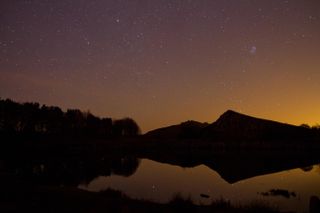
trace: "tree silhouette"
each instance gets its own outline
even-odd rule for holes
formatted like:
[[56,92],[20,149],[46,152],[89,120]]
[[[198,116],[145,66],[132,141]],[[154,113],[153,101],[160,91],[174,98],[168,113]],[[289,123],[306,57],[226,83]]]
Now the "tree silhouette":
[[62,110],[58,107],[48,107],[44,105],[43,105],[40,110],[40,118],[38,123],[36,127],[36,130],[39,132],[51,134],[61,134],[62,132],[64,120],[64,114]]
[[130,118],[123,118],[125,119],[115,120],[113,123],[113,132],[114,136],[135,136],[140,134],[140,129],[136,122],[132,119]]
[[301,124],[300,127],[303,127],[308,129],[312,128],[307,124]]
[[129,118],[120,119],[113,122],[111,118],[100,118],[88,112],[83,112],[78,109],[68,109],[67,112],[63,112],[59,107],[42,105],[40,108],[39,103],[22,103],[24,104],[17,103],[9,99],[4,100],[0,98],[0,132],[8,134],[23,134],[32,135],[36,134],[64,136],[74,136],[78,137],[81,136],[107,138],[112,136],[134,136],[140,134],[140,128],[133,119]]
[[25,133],[34,133],[35,131],[36,121],[37,123],[38,118],[39,104],[37,103],[24,103],[20,109],[21,109],[22,113],[20,114],[21,116],[19,124],[20,124],[20,130]]
[[0,112],[1,120],[1,131],[4,132],[9,133],[18,132],[20,131],[20,127],[19,123],[21,119],[21,105],[12,101],[13,100],[7,99],[6,100],[2,100],[0,101],[1,105],[0,110],[1,108],[1,114]]
[[101,135],[108,137],[112,135],[112,119],[110,118],[102,118],[100,122],[100,128],[99,130]]

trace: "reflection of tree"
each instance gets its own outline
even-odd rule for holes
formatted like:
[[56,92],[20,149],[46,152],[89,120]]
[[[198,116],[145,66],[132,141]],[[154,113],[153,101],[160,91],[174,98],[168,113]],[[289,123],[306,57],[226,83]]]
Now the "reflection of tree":
[[272,189],[266,192],[264,192],[258,193],[264,196],[281,196],[288,199],[292,197],[296,197],[297,196],[296,192],[291,192],[285,189]]
[[111,166],[112,168],[112,173],[118,175],[124,176],[127,177],[133,175],[136,171],[140,163],[140,160],[134,157],[124,157],[120,159],[118,159],[113,161]]
[[119,175],[127,177],[133,175],[136,171],[140,163],[140,160],[134,157],[121,157],[113,158],[115,157],[98,158],[92,156],[89,158],[85,158],[81,157],[77,158],[69,157],[65,157],[57,159],[53,157],[46,159],[40,159],[32,161],[26,161],[20,160],[13,164],[9,162],[6,162],[6,168],[12,171],[16,171],[17,175],[27,180],[33,181],[36,183],[42,183],[48,185],[63,185],[76,186],[82,183],[88,184],[94,179],[100,176],[109,176],[113,174]]

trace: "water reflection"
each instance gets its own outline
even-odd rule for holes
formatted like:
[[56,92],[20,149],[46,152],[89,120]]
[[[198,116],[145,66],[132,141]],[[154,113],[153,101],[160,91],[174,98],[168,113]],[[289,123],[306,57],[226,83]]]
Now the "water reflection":
[[257,193],[260,194],[264,196],[281,196],[288,199],[290,198],[297,197],[297,196],[296,192],[290,192],[289,190],[283,189],[272,189],[266,192]]
[[60,156],[56,158],[51,157],[42,159],[36,159],[29,161],[10,162],[5,162],[5,172],[14,173],[16,178],[40,184],[53,185],[62,186],[60,185],[77,186],[83,184],[89,183],[97,177],[102,176],[118,175],[128,177],[136,172],[136,171],[139,166],[140,160],[133,156],[109,156],[85,158],[63,157]]
[[[160,163],[147,159],[143,159],[136,173],[128,178],[117,176],[99,176],[90,183],[79,185],[80,188],[92,191],[99,191],[110,188],[123,191],[132,198],[149,199],[164,203],[168,202],[176,193],[180,193],[186,197],[191,197],[196,203],[209,204],[212,199],[218,199],[222,197],[229,200],[234,203],[246,203],[255,200],[264,200],[278,206],[285,211],[295,210],[300,212],[308,210],[309,206],[309,200],[312,195],[320,196],[320,192],[317,187],[320,185],[320,179],[316,169],[305,172],[300,169],[294,169],[256,177],[236,182],[238,183],[231,184],[226,181],[216,172],[204,165],[197,166],[193,168],[184,168],[167,164]],[[260,192],[268,192],[274,195],[284,193],[286,189],[290,195],[289,199],[283,196],[263,196]],[[206,198],[210,195],[210,199]],[[204,193],[206,197],[202,196]]]
[[300,155],[293,153],[286,155],[282,153],[272,152],[268,153],[242,152],[231,152],[217,153],[213,154],[209,152],[205,153],[202,152],[198,153],[192,153],[188,155],[178,155],[174,153],[166,152],[164,156],[162,154],[146,156],[146,158],[159,162],[188,168],[200,165],[205,165],[211,169],[219,173],[222,178],[229,183],[233,183],[253,177],[297,168],[303,168],[304,172],[312,169],[312,165],[319,162],[318,156],[311,156]]
[[140,163],[140,160],[135,157],[129,156],[130,157],[126,156],[128,157],[123,157],[119,159],[115,160],[112,161],[111,168],[110,167],[112,174],[119,175],[123,176],[128,177],[134,174],[138,168]]
[[250,152],[234,151],[216,151],[208,148],[184,146],[168,149],[158,147],[154,148],[134,149],[130,148],[116,151],[108,147],[103,150],[93,149],[87,152],[85,148],[78,149],[71,149],[75,152],[66,151],[52,152],[39,152],[33,149],[31,153],[38,155],[31,155],[26,152],[18,157],[9,155],[0,162],[0,172],[13,174],[16,178],[37,184],[59,186],[63,185],[78,187],[92,191],[98,191],[110,188],[120,190],[134,198],[140,198],[162,202],[168,202],[177,192],[187,197],[189,196],[198,203],[208,204],[214,199],[224,198],[234,202],[249,202],[255,199],[265,199],[273,205],[278,205],[285,210],[307,210],[309,201],[311,196],[320,196],[318,188],[320,184],[320,170],[319,165],[311,166],[319,162],[319,156],[304,152],[300,153],[293,150],[285,155],[280,151],[258,153],[254,151]]

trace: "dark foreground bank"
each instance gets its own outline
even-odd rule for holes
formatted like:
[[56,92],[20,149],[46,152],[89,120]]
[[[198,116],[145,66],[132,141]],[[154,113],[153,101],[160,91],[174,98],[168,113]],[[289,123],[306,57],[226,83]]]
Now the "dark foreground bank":
[[132,199],[124,195],[120,192],[109,189],[100,193],[84,191],[76,188],[60,186],[60,187],[34,185],[29,183],[21,182],[14,180],[10,176],[2,174],[0,200],[1,212],[75,212],[79,213],[92,212],[225,212],[229,213],[238,212],[242,213],[251,212],[258,212],[262,213],[267,212],[279,212],[276,208],[264,203],[256,201],[249,204],[240,206],[233,205],[226,201],[222,200],[213,201],[211,205],[206,206],[202,205],[195,205],[190,199],[182,197],[178,195],[174,196],[170,202],[166,204],[161,204],[149,201]]

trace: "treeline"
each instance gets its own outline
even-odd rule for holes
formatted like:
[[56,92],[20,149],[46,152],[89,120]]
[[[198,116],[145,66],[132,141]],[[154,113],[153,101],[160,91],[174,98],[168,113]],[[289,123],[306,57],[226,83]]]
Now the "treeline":
[[311,126],[307,124],[301,124],[300,127],[303,127],[309,129],[320,130],[320,125],[318,124]]
[[90,137],[98,137],[103,138],[127,136],[134,136],[140,134],[140,128],[134,120],[130,118],[126,118],[118,120],[113,120],[110,118],[100,118],[88,112],[83,112],[78,109],[69,109],[64,113],[59,107],[42,105],[42,106],[38,103],[18,103],[8,99],[4,100],[0,98],[0,132],[3,134],[39,135],[47,135],[81,137],[85,136]]

